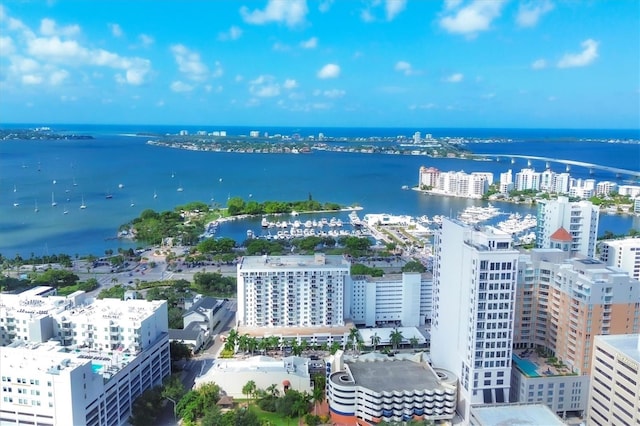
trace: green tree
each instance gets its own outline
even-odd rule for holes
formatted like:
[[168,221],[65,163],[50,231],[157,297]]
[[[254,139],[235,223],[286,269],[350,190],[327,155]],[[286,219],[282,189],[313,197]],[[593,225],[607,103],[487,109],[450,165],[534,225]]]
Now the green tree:
[[415,260],[408,261],[401,269],[402,272],[417,272],[422,273],[426,271],[426,267],[420,262]]
[[129,423],[134,426],[153,426],[157,425],[158,416],[159,412],[158,407],[162,404],[161,387],[158,386],[153,388],[148,389],[133,402],[132,407],[132,414],[129,419]]
[[398,346],[402,343],[403,339],[403,336],[401,331],[400,331],[396,328],[394,328],[394,330],[390,332],[390,341],[394,350],[398,348]]
[[251,380],[250,380],[243,386],[242,391],[243,394],[247,395],[247,399],[251,399],[251,398],[255,393],[257,389],[257,387],[255,381]]
[[374,333],[371,337],[371,343],[373,347],[374,352],[380,343],[381,339],[377,334],[378,333]]
[[183,359],[190,359],[192,355],[192,351],[191,351],[190,347],[182,342],[170,341],[170,356],[172,361],[179,361]]

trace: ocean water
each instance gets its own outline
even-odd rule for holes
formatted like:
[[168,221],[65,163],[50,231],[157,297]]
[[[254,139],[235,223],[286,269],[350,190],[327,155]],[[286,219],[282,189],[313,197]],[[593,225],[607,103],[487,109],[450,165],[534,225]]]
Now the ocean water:
[[[95,136],[94,140],[0,141],[0,254],[7,257],[60,253],[102,255],[106,249],[128,248],[136,244],[115,239],[118,227],[136,217],[145,209],[168,210],[191,201],[225,205],[228,198],[236,196],[261,202],[268,200],[303,200],[309,197],[319,201],[362,206],[361,217],[367,213],[407,214],[412,216],[444,214],[454,216],[469,205],[484,205],[483,201],[434,196],[400,189],[404,185],[414,186],[417,182],[419,166],[432,166],[442,170],[491,171],[497,180],[500,173],[510,168],[515,171],[527,166],[527,160],[477,161],[393,155],[316,152],[309,154],[253,154],[186,151],[147,145],[148,136],[134,136],[136,132],[175,133],[184,128],[175,126],[50,126],[56,131],[66,131]],[[316,135],[320,132],[335,137],[412,135],[416,130],[435,136],[509,138],[517,141],[512,143],[474,143],[467,146],[474,152],[495,155],[530,155],[562,158],[632,170],[640,170],[640,145],[587,142],[587,138],[638,139],[638,131],[558,131],[487,129],[260,129],[255,130],[286,134]],[[599,230],[621,233],[640,226],[638,217],[602,215]],[[260,230],[260,218],[223,224],[218,233],[241,241],[245,239],[247,229]],[[572,166],[571,174],[576,177],[624,181],[611,173]],[[248,134],[251,128],[210,127],[206,128],[185,128],[192,132],[199,130],[227,130],[228,134]],[[504,212],[532,213],[530,206],[497,203]],[[564,171],[564,164],[551,164],[552,170]],[[531,163],[537,169],[544,169],[544,161]],[[347,220],[346,213],[336,216]]]

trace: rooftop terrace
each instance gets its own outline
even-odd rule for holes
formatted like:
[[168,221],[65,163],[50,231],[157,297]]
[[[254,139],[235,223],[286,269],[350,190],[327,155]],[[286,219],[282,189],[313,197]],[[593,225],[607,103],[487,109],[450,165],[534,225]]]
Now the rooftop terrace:
[[530,378],[541,377],[564,376],[573,374],[569,368],[560,363],[554,358],[541,356],[533,349],[527,349],[525,350],[513,353],[513,364],[517,369]]

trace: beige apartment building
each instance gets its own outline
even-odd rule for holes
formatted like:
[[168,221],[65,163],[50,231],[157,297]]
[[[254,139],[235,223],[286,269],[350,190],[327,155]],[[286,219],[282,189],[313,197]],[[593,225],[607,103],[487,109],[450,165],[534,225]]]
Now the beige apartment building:
[[591,383],[588,410],[588,424],[597,426],[604,425],[629,426],[640,424],[640,335],[596,336],[594,340],[594,353],[591,374],[592,378]]

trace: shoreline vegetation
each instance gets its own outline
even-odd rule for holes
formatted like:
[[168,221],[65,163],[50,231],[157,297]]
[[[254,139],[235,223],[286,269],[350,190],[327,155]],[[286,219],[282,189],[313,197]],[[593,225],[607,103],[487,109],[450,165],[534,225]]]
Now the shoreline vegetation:
[[239,197],[230,198],[227,202],[226,208],[216,205],[211,206],[203,202],[198,201],[175,207],[173,211],[158,212],[148,209],[141,212],[140,216],[127,223],[120,226],[118,232],[118,237],[153,245],[161,244],[168,238],[178,238],[184,246],[196,244],[204,236],[213,236],[216,227],[222,222],[246,219],[250,217],[265,216],[270,215],[275,216],[287,214],[295,216],[301,213],[316,213],[361,210],[359,205],[345,206],[330,202],[323,203],[313,200],[311,193],[308,200],[288,202],[284,201],[266,201],[261,203],[254,200],[247,201]]

